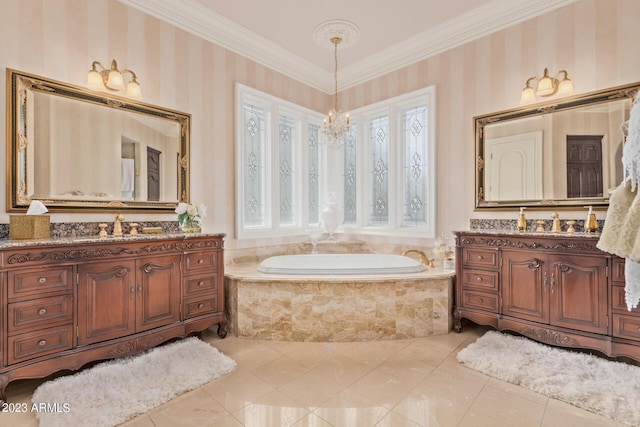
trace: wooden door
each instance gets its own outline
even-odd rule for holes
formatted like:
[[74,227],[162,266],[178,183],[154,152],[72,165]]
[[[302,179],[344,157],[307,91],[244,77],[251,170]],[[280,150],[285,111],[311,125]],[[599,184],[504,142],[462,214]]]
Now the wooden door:
[[502,256],[501,280],[503,300],[502,305],[502,315],[544,323],[549,323],[549,300],[548,285],[549,279],[546,264],[546,257],[538,258],[529,253],[514,251],[503,251]]
[[180,255],[161,256],[143,259],[137,261],[136,320],[136,332],[142,331],[170,324],[180,320]]
[[161,152],[150,147],[147,147],[147,201],[160,201],[160,158]]
[[551,274],[550,283],[550,324],[582,331],[598,333],[607,333],[608,328],[607,315],[608,300],[607,293],[606,258],[602,257],[551,255],[549,261]]
[[108,262],[83,264],[78,266],[78,345],[84,345],[125,336],[135,332],[135,265],[134,261],[112,261]]
[[598,197],[603,197],[602,154],[602,135],[567,135],[566,148],[567,146],[567,198]]

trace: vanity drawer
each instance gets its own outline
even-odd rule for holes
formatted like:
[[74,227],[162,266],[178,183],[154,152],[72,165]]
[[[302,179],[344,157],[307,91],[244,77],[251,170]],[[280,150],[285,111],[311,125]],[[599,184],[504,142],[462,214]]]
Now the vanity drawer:
[[206,271],[210,273],[211,272],[217,270],[218,266],[218,259],[217,261],[218,252],[198,252],[196,253],[189,253],[185,254],[184,263],[185,261],[185,273],[189,274]]
[[12,335],[27,328],[31,330],[41,328],[54,326],[58,324],[62,324],[71,323],[73,318],[73,297],[69,296],[54,297],[8,304],[8,334]]
[[8,364],[12,364],[65,350],[72,349],[72,334],[73,328],[71,324],[66,326],[47,329],[31,333],[22,334],[14,336],[8,338]]
[[640,318],[633,316],[617,314],[614,313],[612,316],[613,320],[613,336],[623,338],[635,340],[640,340]]
[[497,269],[498,267],[498,252],[495,250],[464,248],[462,252],[462,265],[465,267],[473,267]]
[[211,295],[197,299],[185,300],[184,305],[184,318],[186,319],[212,313],[219,311],[217,306],[218,302],[218,299],[216,295]]
[[631,316],[640,316],[640,307],[636,308],[629,312],[625,300],[625,289],[624,285],[616,285],[614,284],[611,288],[611,306],[612,310],[617,311],[621,311],[625,314]]
[[30,297],[38,297],[58,294],[71,293],[72,289],[72,266],[67,267],[51,268],[42,268],[30,270],[12,271],[8,271],[8,300],[13,301],[19,299],[26,299]]
[[217,275],[207,275],[205,276],[191,277],[188,279],[184,280],[184,295],[189,296],[203,292],[214,292],[218,289],[217,282]]
[[625,268],[625,259],[616,257],[612,258],[612,276],[611,280],[615,282],[624,282],[625,280],[624,272]]
[[465,288],[474,288],[480,290],[494,291],[497,292],[499,283],[498,276],[498,272],[485,271],[479,270],[463,270],[462,275],[462,286]]
[[499,304],[498,303],[499,299],[498,295],[489,293],[464,290],[462,292],[462,296],[461,307],[477,309],[498,313]]

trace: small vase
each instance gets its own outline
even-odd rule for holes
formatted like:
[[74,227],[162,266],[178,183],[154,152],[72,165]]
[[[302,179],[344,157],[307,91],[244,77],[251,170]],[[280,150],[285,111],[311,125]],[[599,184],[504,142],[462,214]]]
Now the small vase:
[[338,227],[342,221],[342,211],[338,206],[338,202],[336,201],[334,193],[330,193],[327,203],[326,207],[321,210],[320,214],[324,227],[329,234],[328,240],[335,240],[333,234]]
[[199,233],[201,230],[201,224],[199,218],[187,218],[182,221],[179,221],[179,225],[182,232],[186,234]]

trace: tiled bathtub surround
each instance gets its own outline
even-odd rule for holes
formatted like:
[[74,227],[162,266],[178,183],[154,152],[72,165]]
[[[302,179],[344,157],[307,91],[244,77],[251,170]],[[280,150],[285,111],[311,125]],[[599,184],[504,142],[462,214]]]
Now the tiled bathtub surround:
[[240,337],[269,340],[338,342],[384,340],[422,337],[448,333],[452,325],[451,313],[454,271],[435,269],[422,273],[399,276],[343,276],[303,277],[261,274],[256,271],[257,263],[227,265],[225,272],[225,298],[229,319],[228,331]]

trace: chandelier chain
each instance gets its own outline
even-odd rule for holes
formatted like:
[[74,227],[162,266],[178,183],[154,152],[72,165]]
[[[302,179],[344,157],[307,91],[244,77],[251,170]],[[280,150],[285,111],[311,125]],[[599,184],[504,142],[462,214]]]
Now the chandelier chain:
[[338,105],[338,80],[337,76],[338,72],[338,44],[342,41],[341,37],[331,37],[331,40],[334,44],[334,111],[338,111],[337,107]]

